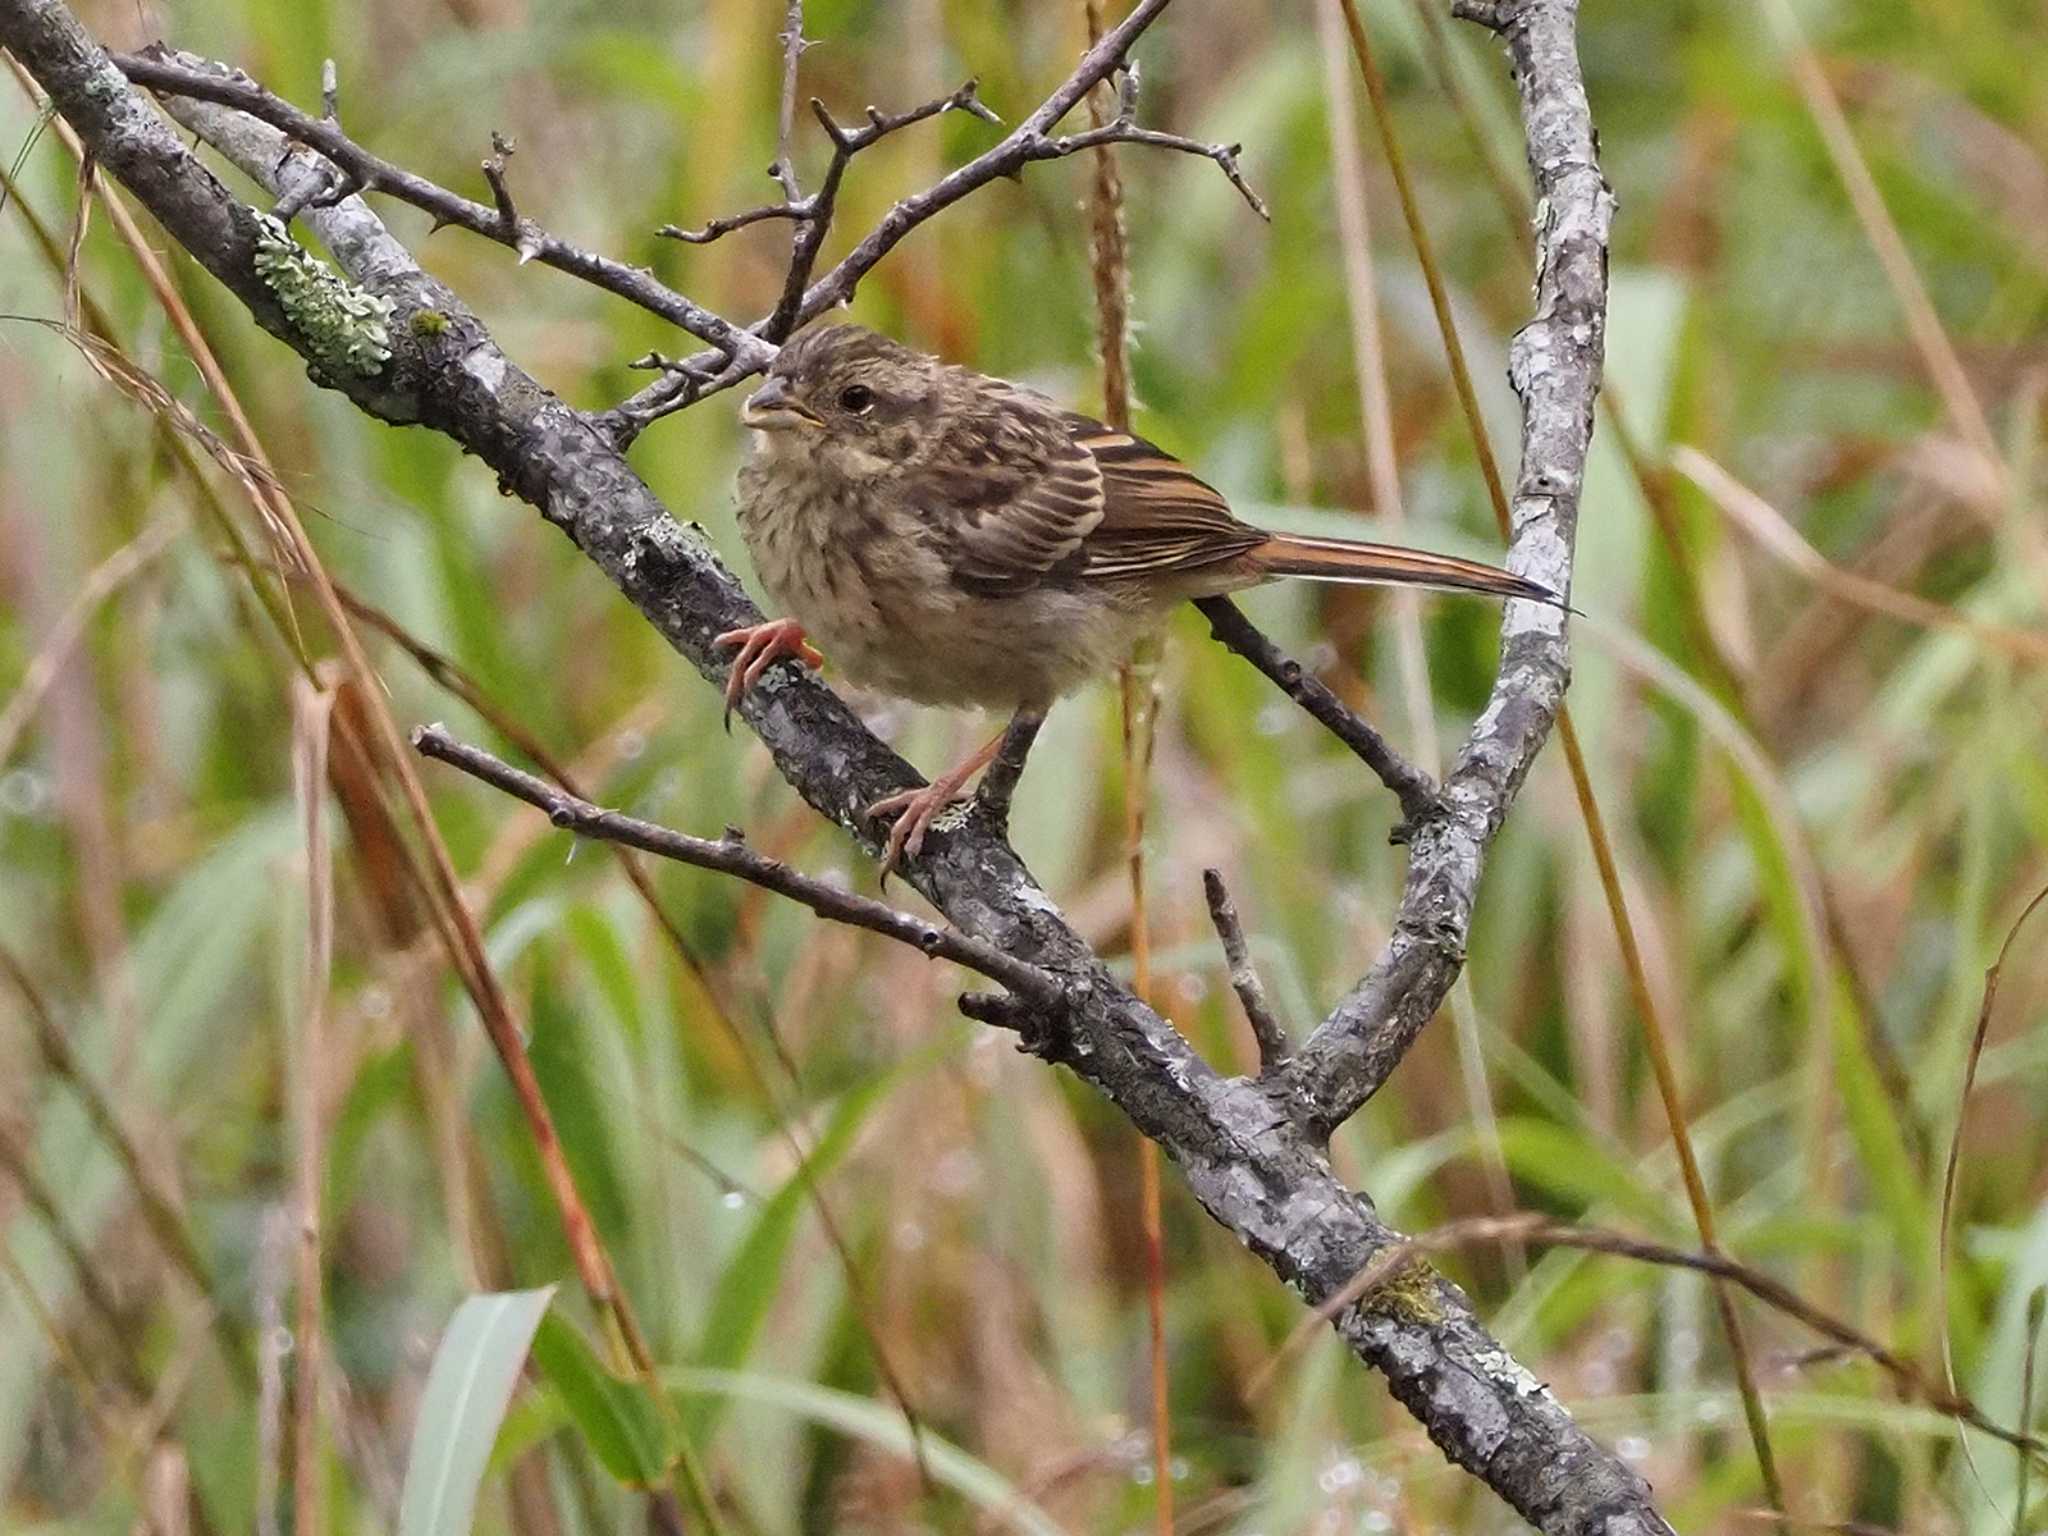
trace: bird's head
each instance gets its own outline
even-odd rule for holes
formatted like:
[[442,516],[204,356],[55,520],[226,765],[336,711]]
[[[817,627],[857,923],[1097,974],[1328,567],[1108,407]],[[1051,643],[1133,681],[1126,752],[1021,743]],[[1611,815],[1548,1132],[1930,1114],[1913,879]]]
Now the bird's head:
[[742,421],[755,432],[756,452],[806,460],[854,480],[881,478],[921,461],[938,436],[939,362],[862,327],[846,324],[809,329],[783,346],[762,384],[742,405]]

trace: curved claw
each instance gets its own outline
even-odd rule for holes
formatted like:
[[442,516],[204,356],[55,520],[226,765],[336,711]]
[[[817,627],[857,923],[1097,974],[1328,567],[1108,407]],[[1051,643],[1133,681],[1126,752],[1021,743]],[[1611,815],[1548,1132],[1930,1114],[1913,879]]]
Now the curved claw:
[[886,796],[868,806],[864,814],[873,819],[894,818],[881,865],[880,880],[884,886],[891,873],[899,873],[904,856],[915,858],[921,853],[928,828],[938,814],[961,797],[959,780],[950,775],[943,775],[932,784]]
[[770,665],[786,657],[796,659],[814,670],[822,667],[825,658],[807,639],[803,626],[795,620],[784,618],[730,630],[713,637],[714,648],[739,648],[730,668],[724,691],[724,724],[729,733],[732,712],[746,692],[755,684]]
[[890,794],[866,807],[866,815],[871,818],[895,817],[882,861],[881,882],[885,887],[889,873],[897,871],[904,856],[915,858],[921,853],[927,829],[942,810],[963,797],[965,783],[995,756],[1007,733],[1000,733],[976,751],[927,785]]

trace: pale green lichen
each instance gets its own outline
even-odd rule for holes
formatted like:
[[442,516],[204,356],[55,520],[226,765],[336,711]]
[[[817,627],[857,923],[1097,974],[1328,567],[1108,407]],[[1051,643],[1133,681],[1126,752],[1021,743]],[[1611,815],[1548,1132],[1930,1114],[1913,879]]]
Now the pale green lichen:
[[1419,1259],[1407,1262],[1371,1290],[1361,1301],[1362,1309],[1424,1325],[1433,1325],[1443,1321],[1445,1313],[1437,1287],[1438,1276],[1431,1266]]
[[266,215],[260,218],[254,264],[319,366],[331,372],[373,377],[391,357],[388,323],[393,304],[352,284],[294,241],[282,222]]

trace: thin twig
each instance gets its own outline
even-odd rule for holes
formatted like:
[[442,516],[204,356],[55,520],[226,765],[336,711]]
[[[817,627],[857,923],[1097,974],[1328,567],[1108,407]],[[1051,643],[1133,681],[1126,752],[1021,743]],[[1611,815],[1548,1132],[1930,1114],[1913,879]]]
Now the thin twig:
[[1195,605],[1210,622],[1212,637],[1256,668],[1363,761],[1398,798],[1408,830],[1441,812],[1438,788],[1431,777],[1408,761],[1372,726],[1253,625],[1228,597],[1197,600]]
[[515,151],[514,142],[495,129],[490,134],[493,153],[480,164],[492,193],[498,219],[497,239],[514,247],[522,266],[541,252],[540,238],[534,228],[520,217],[511,193],[507,176],[508,163]]
[[809,907],[820,916],[890,937],[931,957],[951,960],[985,976],[1039,1005],[1056,1005],[1063,992],[1056,978],[981,941],[803,873],[753,849],[733,834],[716,841],[696,837],[597,806],[557,789],[474,746],[457,740],[437,724],[415,729],[411,742],[422,755],[442,761],[545,812],[555,826],[589,837],[614,842],[697,867],[734,875]]
[[[1130,48],[1165,9],[1170,0],[1139,0],[1130,13],[1084,53],[1070,76],[1003,140],[925,189],[899,200],[833,268],[806,288],[789,319],[790,329],[852,300],[863,278],[910,232],[981,187],[1018,173],[1029,162],[1062,157],[1094,146],[1099,140],[1053,137],[1050,132],[1094,88],[1122,68]],[[614,440],[623,444],[655,420],[741,382],[757,369],[712,352],[678,361],[668,373],[607,413],[601,422]],[[1212,147],[1185,141],[1166,146],[1212,157]],[[773,314],[749,329],[765,335]]]
[[668,288],[645,270],[584,250],[543,231],[529,220],[516,220],[508,227],[501,208],[476,202],[380,158],[356,143],[335,123],[311,117],[237,71],[229,71],[189,56],[167,52],[115,55],[115,62],[131,80],[161,94],[210,102],[244,112],[322,155],[357,186],[396,197],[433,215],[438,224],[461,227],[518,250],[523,259],[536,260],[631,301],[711,344],[727,357],[765,367],[774,352],[767,344]]
[[1252,958],[1237,911],[1218,869],[1208,868],[1203,876],[1207,906],[1225,955],[1229,981],[1240,1002],[1256,1043],[1263,1075],[1277,1070],[1292,1055],[1292,1042],[1274,1014]]
[[1243,147],[1239,144],[1206,143],[1181,135],[1143,128],[1136,120],[1140,88],[1140,71],[1136,62],[1128,62],[1121,69],[1117,114],[1083,132],[1038,141],[1026,158],[1035,159],[1059,158],[1085,150],[1125,143],[1161,148],[1209,159],[1216,163],[1250,208],[1263,221],[1271,223],[1270,209],[1244,179],[1237,161]]
[[1902,1395],[1954,1416],[2029,1456],[2048,1460],[2048,1441],[1991,1419],[1974,1401],[1928,1380],[1910,1359],[1809,1302],[1775,1277],[1737,1262],[1718,1252],[1684,1250],[1635,1238],[1609,1229],[1557,1222],[1536,1212],[1456,1221],[1388,1247],[1322,1303],[1294,1329],[1247,1390],[1255,1398],[1269,1388],[1278,1370],[1316,1333],[1316,1327],[1359,1305],[1371,1309],[1373,1293],[1414,1265],[1422,1255],[1513,1238],[1530,1243],[1611,1255],[1662,1266],[1688,1269],[1734,1285],[1767,1306],[1818,1333],[1841,1351],[1869,1359],[1889,1376]]
[[801,56],[812,44],[804,38],[804,0],[788,0],[784,26],[780,34],[783,62],[778,110],[776,159],[769,172],[780,184],[788,201],[794,204],[801,195],[791,155],[796,98]]

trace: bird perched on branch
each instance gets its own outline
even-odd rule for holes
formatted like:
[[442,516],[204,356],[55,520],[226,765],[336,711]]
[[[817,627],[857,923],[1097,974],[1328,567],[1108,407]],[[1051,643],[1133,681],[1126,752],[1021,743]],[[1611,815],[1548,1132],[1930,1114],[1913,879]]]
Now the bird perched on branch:
[[[1024,387],[940,362],[855,325],[809,329],[783,347],[762,385],[741,408],[753,445],[739,479],[738,523],[764,587],[787,617],[717,635],[715,645],[737,649],[726,688],[727,711],[782,656],[821,666],[814,637],[855,682],[925,704],[987,707],[1039,718],[1056,698],[1127,659],[1136,640],[1184,600],[1228,593],[1282,577],[1466,591],[1558,604],[1548,588],[1477,561],[1361,541],[1269,533],[1236,519],[1221,495],[1152,443],[1071,411]],[[928,825],[1000,748],[1002,733],[928,785],[877,800],[867,815],[893,820],[883,872],[920,851]]]

